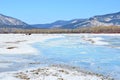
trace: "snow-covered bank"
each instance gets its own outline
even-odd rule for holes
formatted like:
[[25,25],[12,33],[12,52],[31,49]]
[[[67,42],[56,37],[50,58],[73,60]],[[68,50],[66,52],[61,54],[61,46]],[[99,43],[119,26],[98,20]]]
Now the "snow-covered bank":
[[[104,37],[108,36],[106,37],[110,36],[108,37],[120,37],[120,34],[81,34],[82,36],[82,40],[94,45],[109,45],[111,44],[102,37]],[[119,48],[118,46],[117,48]]]
[[47,67],[39,68],[31,70],[23,71],[8,73],[0,74],[0,80],[112,80],[112,78],[105,77],[101,75],[92,73],[91,72],[87,72],[83,70],[78,69],[78,68],[67,66],[60,66],[56,65],[58,66],[54,65],[56,66],[51,66]]
[[34,48],[33,48],[31,44],[38,42],[41,42],[47,39],[55,38],[60,37],[62,36],[58,35],[53,34],[55,35],[47,34],[34,34],[30,35],[20,34],[0,34],[0,54],[34,54],[32,53],[36,54],[37,52],[38,51]]
[[113,33],[115,34],[103,34],[105,33],[100,34],[96,34],[90,33],[92,34],[88,33],[90,34],[85,33],[87,34],[64,34],[66,37],[66,35],[69,36],[81,36],[81,40],[84,42],[87,42],[91,44],[98,45],[109,45],[109,43],[104,41],[104,38],[100,37],[103,36],[108,36],[113,37],[111,36],[116,37],[120,37],[120,34],[115,33],[117,34]]
[[110,43],[102,41],[104,40],[104,39],[100,37],[84,37],[83,40],[90,43],[90,44],[99,45],[108,45]]

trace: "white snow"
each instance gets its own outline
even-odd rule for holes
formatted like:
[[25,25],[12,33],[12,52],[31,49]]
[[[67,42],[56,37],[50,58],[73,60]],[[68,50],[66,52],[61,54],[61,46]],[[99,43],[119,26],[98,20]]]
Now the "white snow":
[[73,21],[73,22],[70,23],[76,23],[78,21],[76,20]]
[[47,34],[34,34],[30,35],[20,34],[0,34],[0,54],[37,54],[38,50],[33,47],[32,48],[32,44],[37,42],[41,42],[48,39],[60,37],[62,36],[58,35],[53,34],[55,35]]
[[107,78],[103,77],[103,76],[88,72],[82,71],[80,71],[74,68],[70,68],[69,66],[69,68],[59,67],[54,66],[50,66],[48,67],[40,68],[31,70],[23,71],[7,73],[1,73],[0,76],[0,80],[108,80]]
[[103,40],[105,40],[103,38],[99,37],[90,37],[83,39],[93,44],[98,45],[108,45],[110,43],[102,41]]
[[0,80],[22,80],[15,77],[14,78],[11,72],[11,74],[9,73],[0,73]]

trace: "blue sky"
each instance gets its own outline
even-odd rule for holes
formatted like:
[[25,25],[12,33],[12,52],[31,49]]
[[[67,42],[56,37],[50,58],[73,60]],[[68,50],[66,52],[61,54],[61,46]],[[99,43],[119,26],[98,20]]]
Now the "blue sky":
[[50,23],[53,22],[57,20],[67,20],[79,18],[88,18],[95,15],[99,15],[104,14],[118,12],[120,11],[120,0],[1,0],[0,3],[0,13],[6,15],[14,17],[19,19],[30,24],[46,23]]

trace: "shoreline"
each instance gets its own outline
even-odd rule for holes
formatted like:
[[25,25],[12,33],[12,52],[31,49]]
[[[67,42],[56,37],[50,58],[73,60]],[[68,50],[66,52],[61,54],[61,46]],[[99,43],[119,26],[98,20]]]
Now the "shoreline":
[[[52,65],[44,67],[37,68],[25,70],[16,71],[12,72],[6,72],[0,73],[1,74],[3,75],[0,75],[1,80],[9,80],[7,79],[12,80],[114,80],[113,78],[101,75],[102,74],[98,74],[91,72],[87,71],[78,67],[71,66],[67,65],[63,65],[60,64],[56,65]],[[7,76],[7,78],[4,77]]]

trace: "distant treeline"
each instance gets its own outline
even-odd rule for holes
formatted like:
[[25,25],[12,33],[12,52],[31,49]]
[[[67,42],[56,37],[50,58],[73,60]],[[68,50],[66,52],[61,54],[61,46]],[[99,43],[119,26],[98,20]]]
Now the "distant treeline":
[[52,33],[50,34],[55,33],[120,33],[120,26],[101,26],[97,27],[90,27],[84,28],[70,29],[29,29],[15,28],[6,28],[8,27],[4,28],[5,27],[0,28],[0,33],[26,33],[24,34],[31,33]]

